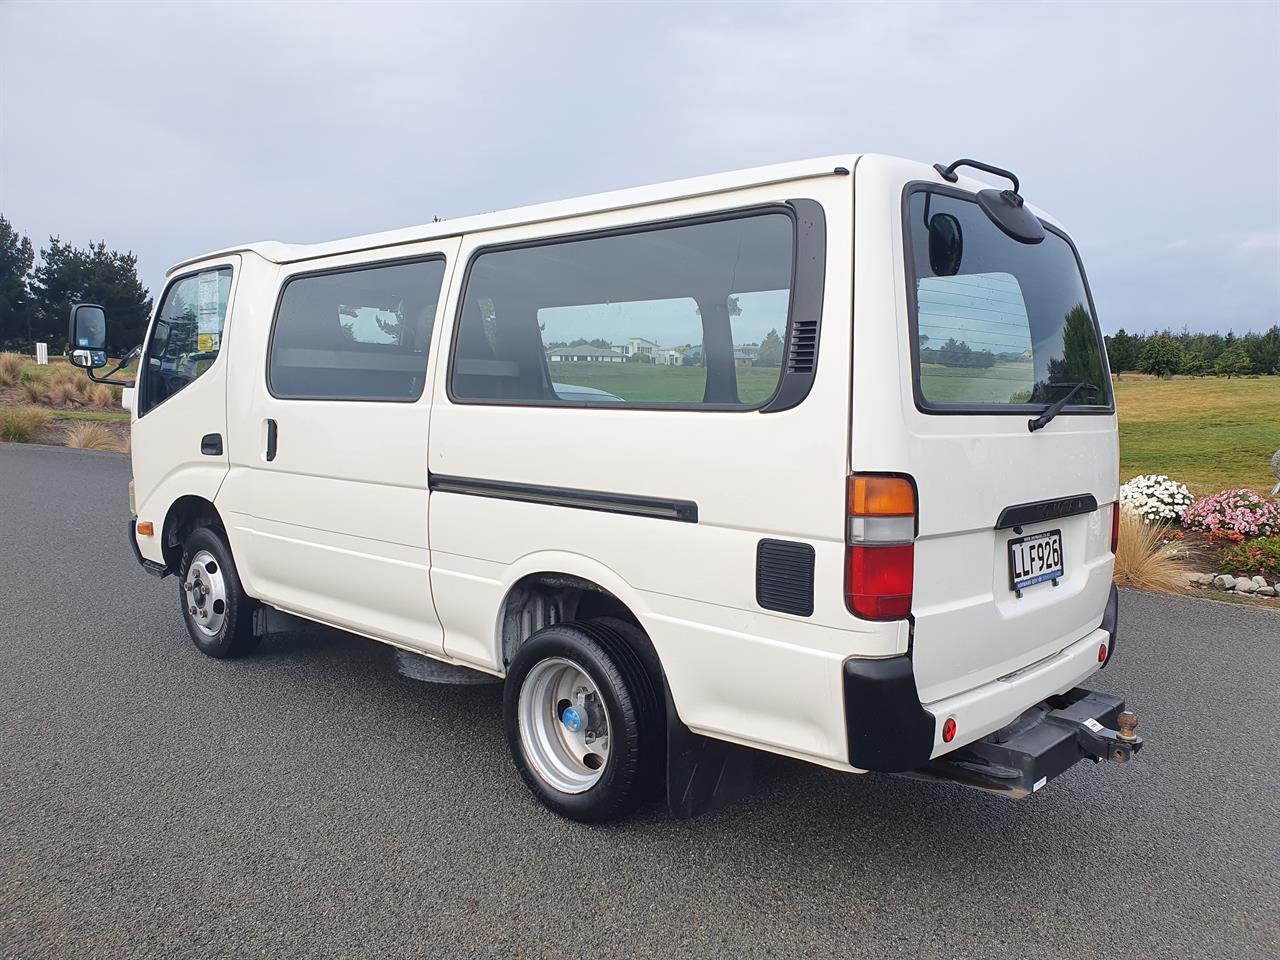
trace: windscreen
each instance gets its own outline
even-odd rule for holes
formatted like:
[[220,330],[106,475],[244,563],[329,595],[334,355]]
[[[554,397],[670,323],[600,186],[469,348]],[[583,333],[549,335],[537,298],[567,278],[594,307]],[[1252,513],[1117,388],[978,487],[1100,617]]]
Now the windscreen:
[[974,409],[1044,407],[1082,383],[1065,409],[1111,407],[1110,382],[1095,320],[1076,255],[1069,241],[1051,229],[1040,244],[1022,244],[1003,233],[972,200],[930,190],[912,192],[907,203],[907,231],[913,268],[912,326],[917,342],[914,361],[918,398],[926,409]]

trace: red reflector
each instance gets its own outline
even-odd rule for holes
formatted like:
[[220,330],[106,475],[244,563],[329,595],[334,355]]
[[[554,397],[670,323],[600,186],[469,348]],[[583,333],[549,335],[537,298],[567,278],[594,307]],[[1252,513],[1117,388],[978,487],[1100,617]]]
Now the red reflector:
[[911,610],[913,586],[914,544],[886,546],[852,546],[847,549],[846,598],[849,610],[860,618],[868,620],[892,620],[905,618]]
[[1102,663],[1106,661],[1108,648],[1105,643],[1100,645],[1098,652],[1098,662]]
[[954,718],[949,718],[944,722],[942,734],[944,742],[949,743],[954,739],[956,732],[956,723]]
[[1113,555],[1117,552],[1119,537],[1121,508],[1120,504],[1117,502],[1112,504],[1112,516],[1110,549]]

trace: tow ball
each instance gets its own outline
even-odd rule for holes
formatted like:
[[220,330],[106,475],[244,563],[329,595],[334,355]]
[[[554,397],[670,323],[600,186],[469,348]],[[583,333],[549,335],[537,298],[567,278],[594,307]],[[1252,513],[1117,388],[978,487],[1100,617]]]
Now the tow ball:
[[1135,714],[1127,710],[1122,712],[1116,717],[1117,730],[1113,732],[1106,729],[1105,734],[1112,734],[1109,758],[1113,763],[1126,763],[1134,753],[1141,749],[1143,740],[1134,733],[1138,721]]

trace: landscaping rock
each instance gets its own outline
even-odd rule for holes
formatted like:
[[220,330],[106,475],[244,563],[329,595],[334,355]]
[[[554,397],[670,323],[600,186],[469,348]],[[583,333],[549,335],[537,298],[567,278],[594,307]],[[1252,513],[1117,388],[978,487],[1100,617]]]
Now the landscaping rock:
[[1239,593],[1256,593],[1258,589],[1257,585],[1250,579],[1243,577],[1237,577],[1235,580],[1235,591]]
[[1218,575],[1213,580],[1213,584],[1217,589],[1226,590],[1234,590],[1236,582],[1234,577],[1227,575]]
[[1268,586],[1266,587],[1262,587],[1258,589],[1257,594],[1261,596],[1272,597],[1277,596],[1277,587]]
[[1261,588],[1268,587],[1269,585],[1266,579],[1259,575],[1251,578],[1252,582],[1258,587]]

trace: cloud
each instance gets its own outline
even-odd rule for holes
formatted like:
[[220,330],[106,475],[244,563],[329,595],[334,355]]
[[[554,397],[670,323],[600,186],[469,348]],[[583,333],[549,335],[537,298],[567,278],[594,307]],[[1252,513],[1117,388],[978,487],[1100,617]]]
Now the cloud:
[[[1104,326],[1257,329],[1278,320],[1280,269],[1274,242],[1280,220],[1280,84],[1280,8],[1262,4],[1148,5],[822,4],[149,4],[0,4],[0,210],[39,243],[53,233],[80,244],[99,238],[138,253],[144,280],[155,290],[168,263],[208,250],[253,239],[318,240],[683,176],[839,152],[877,151],[934,161],[974,155],[1018,171],[1028,197],[1066,222],[1082,252]],[[1234,253],[1210,238],[1237,237]]]

